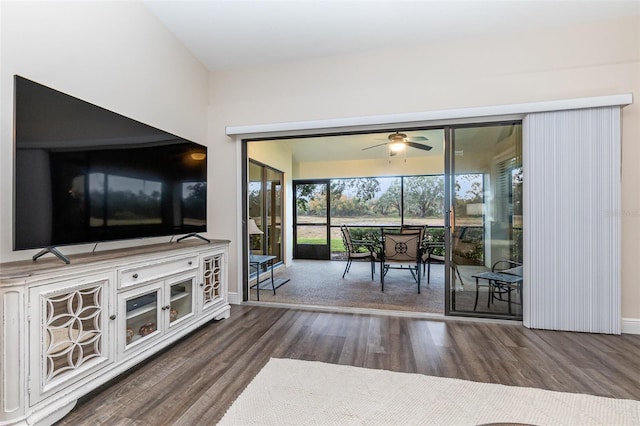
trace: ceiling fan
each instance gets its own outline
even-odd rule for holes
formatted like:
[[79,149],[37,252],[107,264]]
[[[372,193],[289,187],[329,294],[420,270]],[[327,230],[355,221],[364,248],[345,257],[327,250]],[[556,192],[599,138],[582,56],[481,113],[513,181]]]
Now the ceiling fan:
[[429,139],[423,136],[409,137],[404,133],[396,132],[389,135],[387,142],[363,148],[362,150],[366,150],[382,146],[389,145],[390,155],[391,157],[402,151],[408,146],[414,148],[427,151],[431,150],[432,146],[416,143],[419,141],[426,141]]

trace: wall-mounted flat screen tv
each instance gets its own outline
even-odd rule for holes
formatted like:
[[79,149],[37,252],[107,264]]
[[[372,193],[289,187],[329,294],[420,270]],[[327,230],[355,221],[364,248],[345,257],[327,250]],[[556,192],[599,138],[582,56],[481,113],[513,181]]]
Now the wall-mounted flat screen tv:
[[207,174],[206,147],[123,116],[19,76],[15,76],[14,249],[18,250],[127,239],[197,233],[206,231],[206,192]]

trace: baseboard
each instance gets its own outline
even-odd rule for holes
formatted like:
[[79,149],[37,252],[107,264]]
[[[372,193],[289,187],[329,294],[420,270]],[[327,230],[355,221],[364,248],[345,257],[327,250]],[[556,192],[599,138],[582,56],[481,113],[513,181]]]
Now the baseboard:
[[236,292],[229,292],[228,295],[228,300],[230,304],[236,304],[236,305],[241,303],[241,298],[240,298],[238,293]]
[[640,334],[640,319],[624,318],[622,320],[622,333],[627,334]]

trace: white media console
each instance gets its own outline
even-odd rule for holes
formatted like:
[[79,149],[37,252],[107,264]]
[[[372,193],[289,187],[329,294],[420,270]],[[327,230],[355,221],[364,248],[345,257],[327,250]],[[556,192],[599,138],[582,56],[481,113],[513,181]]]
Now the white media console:
[[230,314],[227,292],[227,262],[229,241],[213,240],[209,243],[198,241],[159,244],[69,256],[71,264],[65,264],[56,258],[50,258],[0,264],[0,425],[27,424],[51,424],[63,417],[75,406],[77,399],[117,376],[210,320],[228,318]]

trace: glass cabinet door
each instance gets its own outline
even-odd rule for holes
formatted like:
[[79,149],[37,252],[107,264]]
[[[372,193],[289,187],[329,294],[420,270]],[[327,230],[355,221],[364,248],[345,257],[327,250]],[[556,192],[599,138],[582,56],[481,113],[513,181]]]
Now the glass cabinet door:
[[194,278],[191,277],[186,279],[182,279],[169,285],[170,292],[170,302],[168,306],[163,307],[164,310],[169,309],[169,322],[170,326],[184,318],[192,315],[194,311],[193,294],[194,296],[193,288]]
[[126,299],[126,321],[125,325],[126,347],[157,333],[158,327],[159,287],[146,293],[132,297]]

